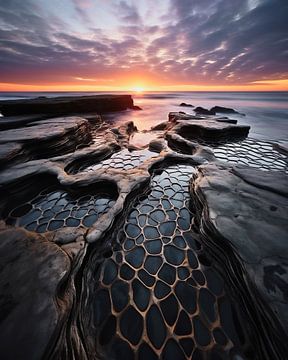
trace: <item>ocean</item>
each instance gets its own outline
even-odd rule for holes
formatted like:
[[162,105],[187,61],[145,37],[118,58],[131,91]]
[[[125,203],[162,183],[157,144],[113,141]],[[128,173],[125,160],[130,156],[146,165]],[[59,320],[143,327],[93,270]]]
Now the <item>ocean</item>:
[[[140,111],[130,110],[102,115],[105,120],[112,123],[116,126],[127,121],[133,120],[139,131],[149,130],[153,126],[168,119],[168,113],[174,111],[183,111],[193,114],[193,109],[178,106],[182,102],[190,103],[195,106],[201,106],[207,108],[217,105],[220,106],[231,107],[240,112],[245,114],[245,116],[237,114],[229,115],[230,118],[237,119],[239,124],[250,125],[251,128],[249,136],[258,139],[276,141],[288,141],[288,92],[144,92],[132,94],[134,100],[134,104],[139,106],[144,110]],[[31,98],[41,96],[51,97],[62,96],[91,95],[106,94],[102,92],[42,92],[8,93],[0,92],[0,100]],[[113,92],[113,94],[122,94],[125,92]]]

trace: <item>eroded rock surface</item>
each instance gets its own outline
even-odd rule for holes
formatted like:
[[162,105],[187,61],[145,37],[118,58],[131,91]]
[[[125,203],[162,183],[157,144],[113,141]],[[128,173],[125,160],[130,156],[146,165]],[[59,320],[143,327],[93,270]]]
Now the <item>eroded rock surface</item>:
[[[196,205],[201,235],[207,247],[228,267],[234,268],[235,278],[234,280],[243,292],[243,302],[257,309],[259,320],[259,331],[266,333],[268,324],[271,331],[268,336],[273,347],[266,350],[271,357],[284,357],[287,352],[287,344],[281,343],[287,335],[288,325],[287,305],[288,301],[288,267],[287,234],[288,194],[287,190],[288,176],[280,173],[263,173],[263,171],[245,167],[233,168],[221,165],[208,165],[200,167],[191,187],[192,195],[196,200]],[[250,310],[256,313],[255,309]]]
[[62,118],[54,118],[46,120],[38,121],[33,122],[30,126],[23,127],[1,131],[0,145],[3,150],[0,153],[0,161],[3,164],[22,161],[23,159],[27,160],[35,158],[46,158],[54,155],[66,153],[73,151],[80,145],[87,144],[91,139],[91,135],[89,129],[90,126],[88,121],[79,117],[64,117]]
[[247,138],[249,127],[239,126],[229,118],[197,116],[183,113],[169,113],[169,120],[144,133],[138,132],[132,121],[117,127],[108,126],[95,112],[81,116],[32,120],[24,127],[1,131],[0,153],[4,167],[0,175],[0,253],[2,259],[0,277],[1,296],[0,341],[1,356],[6,359],[124,359],[151,360],[212,359],[284,359],[287,353],[287,246],[283,240],[287,230],[285,219],[287,212],[287,157],[270,143]]
[[[0,282],[1,295],[0,306],[1,310],[0,333],[0,356],[8,360],[21,359],[33,359],[37,360],[43,358],[45,354],[49,354],[61,336],[61,332],[72,306],[72,299],[65,291],[65,282],[69,282],[68,278],[71,270],[71,262],[68,255],[56,245],[48,241],[44,237],[18,229],[11,229],[0,232],[1,277]],[[63,283],[63,292],[59,290]]]
[[177,124],[171,129],[171,132],[176,133],[187,139],[193,139],[218,142],[220,141],[240,139],[246,138],[250,130],[250,126],[242,125],[238,125],[233,121],[232,123],[228,120],[226,118],[224,123],[223,119],[213,118],[202,118],[196,117],[192,115],[179,113],[169,113],[169,123]]

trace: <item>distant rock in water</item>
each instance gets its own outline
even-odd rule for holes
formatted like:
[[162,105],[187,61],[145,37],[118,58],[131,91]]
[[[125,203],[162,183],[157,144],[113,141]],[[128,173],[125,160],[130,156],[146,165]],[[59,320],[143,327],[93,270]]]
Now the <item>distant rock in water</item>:
[[133,105],[131,109],[134,110],[144,110],[140,107],[135,105]]
[[193,110],[198,114],[209,115],[215,115],[216,113],[216,112],[212,110],[213,108],[211,110],[206,109],[202,107],[197,107]]
[[182,102],[184,103],[182,103],[178,106],[185,107],[195,107],[191,104],[189,104]]
[[231,113],[235,114],[239,114],[240,113],[232,108],[228,108],[220,106],[215,106],[211,108],[210,111],[216,113],[222,113],[231,114]]

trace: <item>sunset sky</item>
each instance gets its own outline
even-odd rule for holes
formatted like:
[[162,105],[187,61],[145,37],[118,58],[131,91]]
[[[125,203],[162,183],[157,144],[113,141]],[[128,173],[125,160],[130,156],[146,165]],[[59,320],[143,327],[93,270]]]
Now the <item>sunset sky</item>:
[[85,0],[0,0],[0,91],[70,91],[154,90],[288,90],[288,0]]

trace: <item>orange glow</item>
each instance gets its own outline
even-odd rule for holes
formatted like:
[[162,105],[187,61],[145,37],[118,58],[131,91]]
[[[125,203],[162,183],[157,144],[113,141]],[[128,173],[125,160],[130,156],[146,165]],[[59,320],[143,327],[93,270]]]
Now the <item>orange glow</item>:
[[141,93],[145,92],[145,91],[144,87],[140,86],[136,86],[131,89],[131,90],[137,94],[141,94]]
[[101,84],[97,85],[82,81],[80,86],[78,82],[63,83],[33,84],[0,83],[0,91],[6,92],[21,91],[27,92],[40,91],[54,92],[59,91],[74,91],[78,92],[99,91],[106,92],[117,91],[134,92],[137,94],[147,91],[288,91],[288,79],[277,80],[255,81],[247,84],[239,85],[211,85],[205,84],[201,85],[197,84],[169,84],[161,85],[161,82],[153,82],[152,80],[140,81],[135,85],[136,82],[132,83],[132,81],[121,79],[121,81],[106,85]]

